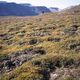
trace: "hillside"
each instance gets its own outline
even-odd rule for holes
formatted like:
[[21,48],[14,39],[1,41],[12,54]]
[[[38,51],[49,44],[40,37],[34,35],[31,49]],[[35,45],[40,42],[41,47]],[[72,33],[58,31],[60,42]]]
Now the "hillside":
[[[42,15],[31,17],[0,17],[0,80],[80,80],[80,13],[79,11],[80,9],[76,12],[71,8],[66,10],[54,13],[47,13]],[[74,8],[75,10],[75,7]]]
[[[30,4],[22,4],[12,3],[4,2],[0,1],[0,16],[33,16],[38,15],[44,13],[50,13],[51,12],[50,9],[44,6],[33,6]],[[52,8],[55,10],[52,12],[58,11],[58,8]]]
[[31,7],[27,6],[27,7],[14,3],[0,3],[0,16],[24,16],[29,15],[27,16],[36,15],[38,14],[34,11],[33,10]]
[[78,14],[79,16],[80,12],[80,5],[76,5],[78,6],[72,6],[63,10],[63,12],[69,14],[69,13],[72,14]]

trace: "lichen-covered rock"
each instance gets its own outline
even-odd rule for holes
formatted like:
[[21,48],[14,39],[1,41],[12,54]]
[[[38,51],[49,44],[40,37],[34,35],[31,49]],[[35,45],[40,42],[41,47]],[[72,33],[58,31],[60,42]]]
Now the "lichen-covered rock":
[[[12,53],[11,53],[6,56],[1,56],[3,57],[0,56],[1,57],[0,60],[2,63],[0,65],[0,69],[4,69],[5,70],[0,72],[3,72],[12,70],[17,67],[30,60],[36,56],[42,55],[46,54],[45,50],[44,50],[40,47],[37,48],[25,49],[26,50],[19,51]],[[3,64],[3,65],[2,66],[2,64]]]
[[15,67],[15,63],[14,65],[13,61],[9,60],[8,61],[4,61],[4,68],[5,70],[9,70]]
[[80,43],[76,42],[71,42],[73,43],[69,43],[69,46],[68,44],[67,49],[72,50],[79,51],[80,49]]
[[80,78],[80,69],[77,68],[77,69],[72,68],[74,69],[64,68],[60,68],[62,69],[57,69],[52,73],[50,75],[50,79],[48,80],[79,80]]
[[71,27],[67,28],[64,29],[64,34],[66,35],[70,35],[70,36],[78,33],[76,33],[78,29],[78,26],[76,25],[72,25]]

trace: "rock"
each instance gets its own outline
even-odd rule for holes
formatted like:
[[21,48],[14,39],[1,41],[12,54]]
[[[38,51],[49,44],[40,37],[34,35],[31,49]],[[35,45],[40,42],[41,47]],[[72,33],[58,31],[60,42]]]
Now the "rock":
[[56,80],[58,76],[58,74],[50,74],[51,77],[50,80]]
[[13,53],[7,55],[11,58],[15,58],[16,56],[16,58],[23,55],[24,57],[24,55],[27,56],[28,54],[31,55],[40,54],[41,55],[46,54],[45,50],[44,50],[41,48],[33,48],[29,49],[26,49],[22,51],[13,52]]
[[21,41],[23,42],[18,42],[19,45],[24,45],[28,43],[25,41]]
[[58,68],[62,67],[61,63],[58,59],[55,63],[55,67],[59,67]]
[[14,52],[7,55],[11,58],[17,57],[22,54],[21,53],[20,51],[16,51],[18,52]]
[[68,46],[69,51],[70,50],[74,50],[79,51],[80,49],[80,43],[70,43]]
[[46,54],[45,50],[39,48],[35,48],[33,51],[33,54],[40,54],[41,55]]
[[35,66],[41,66],[41,61],[34,61],[31,63]]
[[4,64],[2,63],[0,63],[0,73],[1,73],[4,66]]
[[56,69],[53,73],[50,73],[50,79],[48,80],[79,80],[80,78],[80,70],[72,68],[73,69],[67,68],[61,68],[59,69],[60,68]]
[[37,39],[31,39],[29,42],[30,45],[33,45],[37,43]]
[[49,80],[50,77],[49,72],[47,69],[43,69],[38,72],[43,75],[44,78],[41,80]]
[[73,35],[76,34],[77,29],[78,31],[78,26],[76,25],[72,25],[71,27],[67,28],[64,29],[64,34],[67,35],[65,34],[69,35]]
[[37,37],[41,36],[39,37],[48,36],[52,34],[48,31],[44,32],[36,32],[31,35],[35,36],[39,36]]
[[17,59],[12,63],[15,64],[15,68],[16,67],[20,66],[20,61],[21,60]]
[[[40,55],[46,54],[45,50],[42,49],[41,47],[38,47],[38,48],[29,48],[29,49],[26,49],[22,51],[17,51],[17,52],[15,52],[8,54],[7,56],[4,56],[4,55],[0,56],[0,62],[2,62],[2,64],[0,64],[0,71],[1,69],[4,69],[4,72],[13,70],[15,68],[21,65],[25,62],[26,62],[32,59],[32,58],[34,58],[35,56],[39,56]],[[37,64],[37,63],[36,63]],[[3,64],[3,65],[2,65]]]
[[6,44],[11,45],[13,43],[12,40],[6,40],[6,42],[5,40]]
[[78,29],[79,25],[73,25],[70,27],[73,27],[76,31]]
[[4,34],[0,34],[0,36],[1,38],[5,36],[6,36],[5,32]]
[[29,60],[28,59],[29,57],[25,54],[18,57],[18,58],[20,62],[20,66],[21,65],[25,62]]
[[7,31],[10,32],[14,31],[14,28],[11,28]]
[[68,60],[65,60],[63,63],[64,67],[70,67],[74,65],[75,63],[76,62],[72,59]]
[[4,64],[4,68],[7,70],[11,69],[15,67],[15,63],[14,65],[13,61],[7,60],[9,61],[5,61]]
[[61,38],[48,38],[48,41],[56,42],[60,42],[61,40]]
[[80,37],[80,27],[78,27],[78,30],[76,32]]
[[7,60],[11,59],[6,55],[0,55],[0,62]]
[[12,36],[10,35],[6,35],[1,39],[5,40],[8,40],[12,38]]
[[1,46],[0,44],[0,51],[3,47],[2,44]]
[[19,38],[20,37],[24,37],[26,35],[23,33],[18,33]]

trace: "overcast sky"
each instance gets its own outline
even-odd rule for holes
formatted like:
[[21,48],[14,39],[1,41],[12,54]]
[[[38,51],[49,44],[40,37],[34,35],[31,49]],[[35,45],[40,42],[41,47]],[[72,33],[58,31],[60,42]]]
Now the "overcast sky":
[[71,6],[77,5],[80,4],[80,0],[0,0],[1,1],[13,2],[20,3],[31,3],[33,5],[38,6],[42,6],[53,7],[57,7],[61,9]]

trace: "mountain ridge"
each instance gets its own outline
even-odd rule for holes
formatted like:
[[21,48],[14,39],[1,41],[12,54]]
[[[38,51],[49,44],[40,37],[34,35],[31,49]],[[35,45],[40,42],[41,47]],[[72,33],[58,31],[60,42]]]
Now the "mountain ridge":
[[[28,4],[19,4],[15,3],[11,2],[13,3],[4,2],[0,2],[0,16],[33,16],[38,15],[42,13],[48,13],[52,11],[48,8],[44,6],[31,6],[33,5],[26,3]],[[59,10],[57,9],[57,7],[54,12]]]

